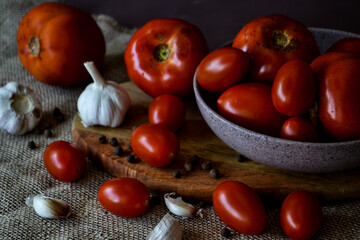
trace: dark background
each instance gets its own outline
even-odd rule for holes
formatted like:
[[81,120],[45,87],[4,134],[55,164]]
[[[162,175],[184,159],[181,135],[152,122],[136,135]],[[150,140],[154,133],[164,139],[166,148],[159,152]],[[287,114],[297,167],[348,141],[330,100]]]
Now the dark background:
[[309,27],[313,27],[328,28],[360,33],[360,0],[247,0],[222,0],[218,1],[214,0],[156,0],[65,0],[65,3],[82,8],[92,14],[104,14],[109,15],[116,19],[118,23],[127,27],[140,27],[148,21],[155,18],[172,17],[184,19],[196,25],[203,31],[211,49],[213,49],[234,38],[236,34],[242,26],[253,19],[264,15],[278,13],[286,15],[299,21]]

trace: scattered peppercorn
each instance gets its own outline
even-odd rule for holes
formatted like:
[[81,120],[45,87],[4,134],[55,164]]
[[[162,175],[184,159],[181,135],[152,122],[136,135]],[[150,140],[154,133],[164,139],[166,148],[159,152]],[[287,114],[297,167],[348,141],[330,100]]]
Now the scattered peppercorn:
[[116,146],[118,146],[118,140],[117,139],[113,137],[114,138],[111,138],[109,142],[110,144],[111,145],[115,147]]
[[127,159],[127,162],[131,163],[135,163],[136,161],[135,156],[131,154],[129,155],[128,155],[126,159]]
[[185,170],[189,172],[193,171],[194,169],[194,167],[192,163],[190,162],[186,162],[184,166]]
[[211,178],[218,179],[220,176],[220,172],[215,168],[214,168],[210,170],[210,174],[209,172]]
[[45,129],[44,131],[44,135],[49,138],[53,136],[53,134],[51,130],[49,129]]
[[203,163],[202,162],[201,166],[203,170],[210,170],[211,168],[211,163],[208,161],[207,161]]
[[226,238],[229,238],[231,233],[229,229],[230,228],[225,227],[223,229],[222,227],[221,234],[222,236]]
[[162,194],[161,194],[157,191],[151,189],[150,191],[149,189],[150,193],[150,207],[152,207],[160,203],[161,201]]
[[132,150],[132,148],[130,142],[128,144],[128,148],[131,152]]
[[63,122],[65,121],[65,117],[64,115],[58,107],[55,107],[53,111],[53,115],[56,119],[58,122]]
[[244,157],[240,154],[239,154],[236,159],[237,159],[238,162],[244,162],[245,161]]
[[173,175],[173,177],[178,178],[182,177],[181,176],[181,172],[177,170],[176,170],[172,173]]
[[121,156],[123,153],[123,148],[120,146],[116,146],[114,149],[114,154],[118,156]]
[[61,114],[61,110],[57,107],[56,106],[53,110],[53,116],[55,116],[55,117],[60,115]]
[[197,165],[198,164],[200,159],[199,156],[195,155],[193,155],[190,160],[190,161],[193,165]]
[[34,149],[36,148],[36,145],[34,141],[32,140],[28,142],[27,145],[28,148],[33,150]]
[[100,135],[98,139],[100,143],[104,144],[108,141],[107,140],[105,135],[101,135],[101,137]]

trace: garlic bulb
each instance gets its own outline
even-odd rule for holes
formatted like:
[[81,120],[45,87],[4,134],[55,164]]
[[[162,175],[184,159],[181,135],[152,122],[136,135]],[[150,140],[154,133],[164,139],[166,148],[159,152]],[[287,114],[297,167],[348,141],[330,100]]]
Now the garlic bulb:
[[178,221],[168,213],[161,219],[161,220],[150,234],[148,235],[146,239],[149,240],[181,240],[182,238],[182,230],[180,225]]
[[174,192],[172,193],[167,193],[164,195],[165,203],[168,209],[174,214],[178,216],[182,216],[184,218],[196,217],[198,215],[202,217],[202,214],[201,209],[197,209],[196,207],[191,204],[184,202],[181,197],[173,198],[172,196],[176,194]]
[[66,218],[70,216],[71,212],[71,208],[69,204],[62,200],[56,199],[55,198],[47,197],[41,194],[39,194],[39,195],[27,197],[26,202],[27,205],[34,208],[35,212],[40,216],[44,218],[56,219],[61,218]]
[[15,82],[9,82],[4,86],[0,88],[0,129],[5,131],[11,134],[23,134],[30,131],[34,129],[39,122],[42,116],[42,110],[41,103],[38,99],[34,92],[29,88]]
[[96,125],[115,127],[119,126],[123,121],[126,113],[130,107],[131,101],[127,91],[117,83],[112,81],[105,81],[97,69],[93,62],[85,62],[84,64],[91,76],[94,82],[88,85],[78,98],[77,106],[80,117],[84,126],[86,127]]

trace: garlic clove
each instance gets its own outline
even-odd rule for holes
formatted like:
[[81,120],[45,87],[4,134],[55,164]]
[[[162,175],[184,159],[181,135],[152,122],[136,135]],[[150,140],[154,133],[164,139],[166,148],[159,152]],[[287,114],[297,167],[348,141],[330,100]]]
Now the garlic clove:
[[176,194],[174,192],[172,193],[167,193],[164,195],[165,203],[169,210],[174,214],[178,216],[181,216],[185,218],[189,218],[198,216],[198,215],[202,217],[201,209],[196,208],[196,207],[191,204],[184,202],[181,197],[173,198],[172,196]]
[[178,221],[168,213],[161,219],[161,220],[149,235],[148,235],[146,239],[149,240],[181,240],[182,238],[182,230],[180,225]]
[[66,218],[70,216],[71,214],[71,206],[66,202],[62,200],[44,196],[44,195],[40,194],[39,195],[27,197],[26,202],[27,205],[33,207],[36,213],[40,216],[44,218],[55,219],[62,218]]

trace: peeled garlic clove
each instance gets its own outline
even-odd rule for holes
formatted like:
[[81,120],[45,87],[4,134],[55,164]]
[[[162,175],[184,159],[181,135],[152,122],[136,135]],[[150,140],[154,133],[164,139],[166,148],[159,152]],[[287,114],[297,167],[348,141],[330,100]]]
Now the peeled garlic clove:
[[34,92],[29,88],[15,82],[9,82],[4,86],[0,88],[0,129],[7,132],[11,134],[23,134],[32,130],[36,127],[40,120],[42,116],[42,110],[41,103]]
[[200,210],[191,204],[184,202],[181,197],[173,198],[172,196],[176,194],[174,192],[172,193],[168,193],[164,195],[165,203],[169,210],[174,214],[178,216],[181,216],[185,218],[195,217],[199,214],[202,218],[201,208]]
[[66,202],[62,200],[44,196],[41,194],[34,196],[29,196],[26,200],[26,204],[29,206],[33,207],[36,213],[40,216],[44,218],[56,219],[61,218],[66,218],[70,216],[71,214],[71,206]]
[[161,220],[150,234],[148,235],[146,239],[149,240],[181,240],[182,238],[182,230],[180,225],[178,221],[168,213],[161,219]]
[[88,85],[78,98],[77,106],[80,117],[84,126],[86,127],[96,125],[115,127],[119,126],[123,122],[126,113],[130,107],[131,103],[130,97],[125,89],[117,83],[110,81],[105,81],[97,69],[93,62],[85,62],[84,64],[91,76],[94,82]]

